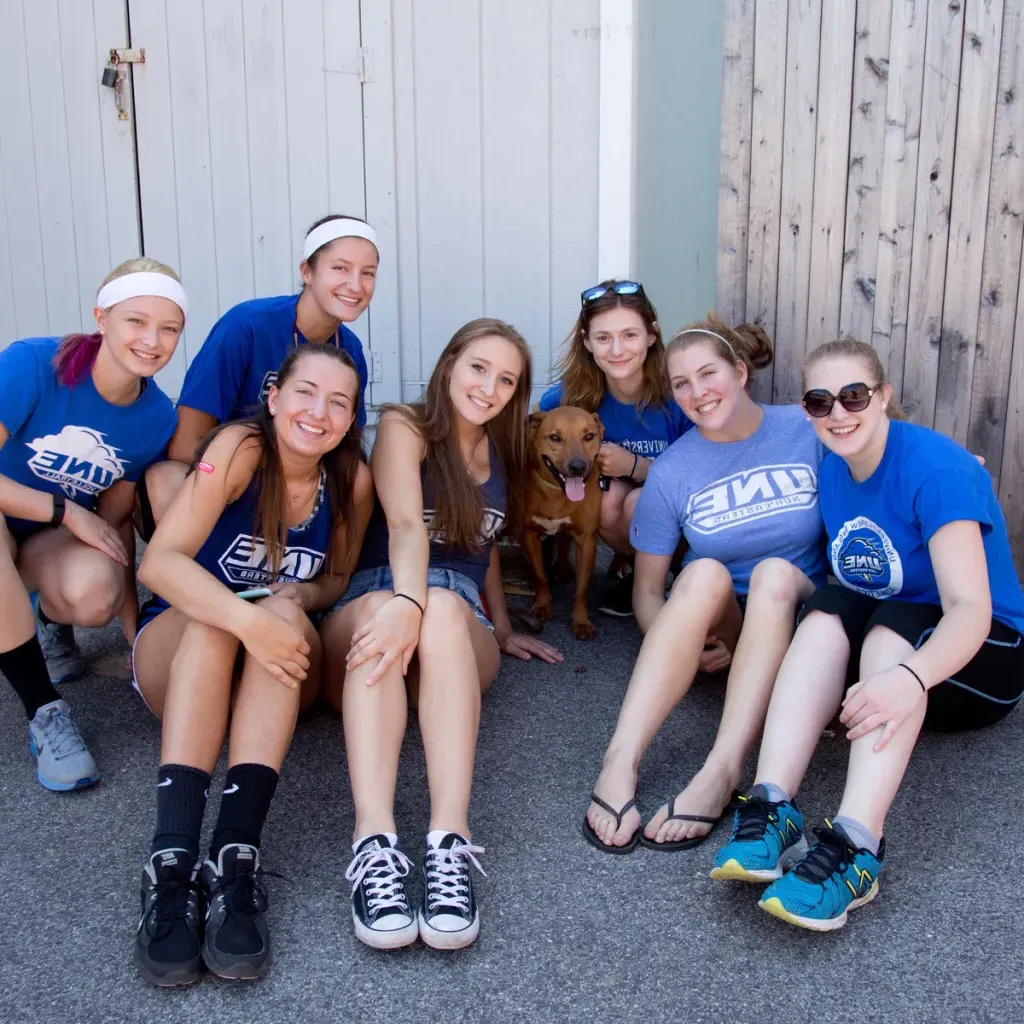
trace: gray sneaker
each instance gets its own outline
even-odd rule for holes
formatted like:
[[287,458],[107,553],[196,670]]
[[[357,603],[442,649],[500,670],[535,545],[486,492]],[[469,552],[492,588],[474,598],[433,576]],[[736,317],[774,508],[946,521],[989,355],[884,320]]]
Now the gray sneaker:
[[55,623],[44,624],[40,617],[38,594],[32,594],[32,603],[36,621],[36,631],[51,682],[54,686],[80,675],[85,671],[85,661],[74,637],[73,626]]
[[29,726],[30,737],[29,746],[31,754],[37,759],[37,775],[41,786],[52,791],[68,791],[88,786],[100,780],[100,773],[73,720],[67,702],[61,699],[39,707]]

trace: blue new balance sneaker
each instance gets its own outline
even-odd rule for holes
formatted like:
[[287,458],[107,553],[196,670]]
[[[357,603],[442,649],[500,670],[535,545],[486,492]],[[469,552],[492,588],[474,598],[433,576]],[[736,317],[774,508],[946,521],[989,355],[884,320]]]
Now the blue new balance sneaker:
[[718,852],[710,877],[719,880],[735,880],[749,882],[770,882],[781,878],[786,870],[802,858],[809,848],[802,833],[803,817],[797,806],[791,802],[771,802],[757,796],[739,795],[735,809],[732,836]]
[[766,889],[758,905],[768,913],[790,924],[816,931],[831,931],[842,927],[846,922],[849,911],[870,902],[878,893],[878,878],[884,862],[885,843],[883,838],[877,857],[864,848],[855,848],[843,830],[826,819],[826,826],[815,830],[817,841],[808,854],[789,873]]

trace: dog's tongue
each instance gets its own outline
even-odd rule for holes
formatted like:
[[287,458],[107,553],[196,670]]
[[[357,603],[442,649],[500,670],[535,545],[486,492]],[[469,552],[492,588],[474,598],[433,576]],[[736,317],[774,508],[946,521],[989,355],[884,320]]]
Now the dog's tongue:
[[578,477],[570,477],[566,479],[565,488],[565,493],[569,500],[575,502],[583,500],[585,493],[585,484],[583,479]]

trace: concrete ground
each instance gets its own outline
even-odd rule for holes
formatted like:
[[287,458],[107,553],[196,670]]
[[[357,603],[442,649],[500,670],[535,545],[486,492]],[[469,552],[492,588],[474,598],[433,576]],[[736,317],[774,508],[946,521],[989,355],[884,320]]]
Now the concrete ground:
[[[670,855],[640,850],[627,858],[604,855],[583,842],[579,825],[640,641],[633,623],[598,617],[599,637],[589,644],[574,641],[565,626],[570,608],[564,591],[545,637],[568,653],[564,666],[507,660],[483,707],[472,818],[488,878],[477,878],[483,929],[475,947],[445,955],[417,945],[396,953],[374,953],[354,940],[345,874],[352,815],[339,722],[324,709],[299,726],[264,836],[265,865],[288,878],[269,881],[275,965],[261,982],[233,983],[207,978],[191,989],[160,991],[142,982],[131,959],[140,870],[151,836],[160,728],[128,684],[122,665],[127,648],[115,629],[81,635],[91,674],[63,688],[104,775],[97,787],[73,795],[48,794],[36,784],[21,707],[7,687],[0,687],[0,1020],[7,1024],[112,1022],[477,1021],[553,1022],[646,1020],[751,1022],[801,1020],[926,1022],[1016,1020],[1024,933],[1019,892],[1024,716],[1019,712],[986,733],[923,737],[888,823],[889,856],[879,897],[838,933],[821,936],[792,929],[756,909],[757,889],[711,882],[707,874],[724,830],[693,852]],[[697,769],[711,743],[721,706],[720,684],[701,681],[655,740],[640,774],[640,801],[646,818]],[[406,848],[418,858],[427,819],[424,762],[414,724],[403,750],[397,816]],[[841,789],[846,741],[823,740],[800,800],[810,824],[835,809]]]

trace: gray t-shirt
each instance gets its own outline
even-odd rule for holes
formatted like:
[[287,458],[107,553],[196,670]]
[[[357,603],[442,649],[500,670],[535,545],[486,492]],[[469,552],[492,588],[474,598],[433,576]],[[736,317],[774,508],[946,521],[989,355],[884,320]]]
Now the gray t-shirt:
[[755,564],[769,557],[784,558],[802,570],[817,586],[825,583],[827,568],[823,527],[818,501],[818,470],[824,450],[800,405],[764,406],[764,417],[758,429],[747,440],[715,443],[693,429],[672,444],[651,466],[632,520],[631,541],[636,551],[659,555],[672,555],[684,535],[689,545],[683,564],[702,558],[716,559],[730,571],[737,593],[746,594]]

